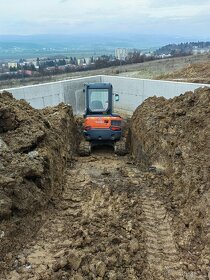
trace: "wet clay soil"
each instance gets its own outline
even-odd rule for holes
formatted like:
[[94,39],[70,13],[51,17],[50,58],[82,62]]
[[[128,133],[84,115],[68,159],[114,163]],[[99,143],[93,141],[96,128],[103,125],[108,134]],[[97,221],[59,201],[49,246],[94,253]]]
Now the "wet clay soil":
[[79,142],[80,120],[74,120],[72,109],[64,104],[42,110],[35,110],[24,101],[15,101],[9,93],[0,94],[0,272],[0,280],[67,280],[98,279],[125,280],[129,279],[156,280],[210,280],[210,197],[209,134],[210,92],[208,87],[167,100],[162,97],[153,97],[146,100],[135,112],[130,122],[129,131],[130,156],[118,157],[107,147],[93,151],[90,157],[75,157],[75,142]]
[[77,280],[88,279],[189,279],[184,277],[188,276],[178,251],[173,236],[173,230],[170,223],[170,217],[161,200],[156,197],[156,186],[165,181],[162,175],[141,171],[131,163],[127,157],[118,157],[114,155],[113,150],[95,150],[90,157],[75,157],[73,166],[69,167],[66,172],[66,183],[62,198],[58,202],[55,208],[47,211],[44,222],[34,240],[25,246],[23,250],[16,256],[11,256],[9,272],[1,278],[10,280],[73,279]]

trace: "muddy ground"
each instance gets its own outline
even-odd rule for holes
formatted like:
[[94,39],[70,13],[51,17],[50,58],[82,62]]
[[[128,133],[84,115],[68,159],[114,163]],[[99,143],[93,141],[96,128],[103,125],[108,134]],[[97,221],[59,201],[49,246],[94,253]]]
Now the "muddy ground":
[[55,204],[58,197],[62,194],[64,179],[63,175],[67,162],[71,159],[74,145],[74,127],[73,116],[71,108],[63,104],[61,104],[53,108],[47,108],[43,110],[36,110],[23,100],[19,101],[15,100],[10,93],[6,93],[0,94],[0,239],[1,237],[0,248],[1,255],[0,264],[0,269],[4,269],[5,263],[4,258],[6,253],[21,249],[23,244],[32,237],[37,231],[42,223],[42,210],[50,203],[51,205]]
[[153,97],[146,100],[136,111],[133,116],[131,121],[132,141],[132,153],[135,159],[143,169],[152,166],[157,173],[164,174],[169,179],[160,187],[158,192],[170,214],[172,218],[171,223],[175,231],[175,240],[184,260],[189,263],[189,268],[192,272],[192,277],[197,277],[200,273],[206,277],[210,274],[210,225],[209,221],[210,213],[210,88],[201,88],[193,92],[189,92],[169,100],[162,98]]
[[26,245],[22,251],[12,259],[11,264],[12,271],[5,275],[3,279],[116,279],[182,279],[186,269],[177,250],[173,235],[173,230],[170,226],[170,218],[162,202],[156,197],[156,185],[162,184],[163,176],[147,172],[140,172],[127,157],[116,157],[110,149],[96,151],[88,158],[75,158],[72,166],[66,170],[66,182],[63,195],[54,209],[47,212],[43,225],[32,242]]
[[[126,279],[165,280],[179,279],[194,280],[210,280],[209,219],[210,200],[209,191],[209,119],[210,108],[209,103],[210,93],[207,88],[169,100],[162,98],[150,98],[137,109],[130,123],[131,155],[120,157],[114,155],[113,150],[107,147],[93,150],[91,157],[79,157],[74,153],[75,147],[72,135],[78,135],[73,124],[69,107],[61,106],[33,112],[39,119],[39,125],[48,121],[52,125],[45,130],[47,135],[34,149],[39,151],[46,150],[56,159],[44,173],[42,189],[47,187],[45,204],[34,208],[27,207],[24,211],[11,207],[7,215],[2,216],[0,236],[1,243],[0,270],[0,280],[53,280],[66,279],[70,280],[103,279],[122,280]],[[16,147],[5,128],[0,134],[2,141],[1,149]],[[12,149],[12,156],[20,157],[23,161],[30,151]],[[6,193],[12,204],[17,202],[12,191],[10,195]],[[55,174],[48,183],[44,178],[49,174]],[[11,127],[14,136],[17,128]],[[18,173],[19,177],[23,178],[25,173]],[[25,105],[24,110],[33,110]],[[66,158],[67,151],[71,156]],[[80,120],[75,121],[80,124]],[[47,137],[51,137],[49,142]],[[27,163],[31,167],[31,162]]]

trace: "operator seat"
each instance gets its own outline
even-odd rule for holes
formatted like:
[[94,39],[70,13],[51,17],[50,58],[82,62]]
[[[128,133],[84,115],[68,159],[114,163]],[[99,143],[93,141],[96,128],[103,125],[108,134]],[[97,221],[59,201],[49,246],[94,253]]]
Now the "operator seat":
[[98,100],[94,100],[96,101],[92,101],[91,104],[91,109],[94,110],[103,110],[104,108],[102,102]]

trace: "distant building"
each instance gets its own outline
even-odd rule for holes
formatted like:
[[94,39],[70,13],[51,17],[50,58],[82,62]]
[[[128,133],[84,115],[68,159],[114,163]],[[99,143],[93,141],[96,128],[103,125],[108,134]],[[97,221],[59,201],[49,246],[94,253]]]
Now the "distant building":
[[159,55],[158,57],[163,58],[168,58],[172,56],[171,54],[161,54],[163,55]]
[[90,65],[91,63],[91,58],[87,57],[89,58],[85,58],[85,61],[86,65]]
[[72,59],[68,58],[69,59],[64,59],[67,65],[68,64],[72,64]]
[[120,60],[125,60],[127,57],[129,52],[128,49],[122,48],[117,48],[115,51],[115,57]]
[[29,76],[32,76],[33,72],[30,70],[25,70],[24,73]]
[[14,62],[8,62],[8,68],[11,68],[9,67],[13,68],[17,68],[18,64]]
[[210,50],[209,48],[202,48],[204,49],[198,48],[194,48],[192,52],[193,52],[194,55],[208,53]]
[[84,64],[84,59],[82,58],[78,58],[77,61],[77,63],[79,66]]
[[66,65],[61,65],[63,66],[58,66],[59,71],[60,70],[64,70],[63,71],[66,69]]
[[39,61],[35,60],[34,60],[29,63],[35,67],[35,69],[39,70],[40,66],[39,68]]
[[33,60],[32,62],[31,60],[31,65],[38,66],[38,64],[39,64],[37,60]]

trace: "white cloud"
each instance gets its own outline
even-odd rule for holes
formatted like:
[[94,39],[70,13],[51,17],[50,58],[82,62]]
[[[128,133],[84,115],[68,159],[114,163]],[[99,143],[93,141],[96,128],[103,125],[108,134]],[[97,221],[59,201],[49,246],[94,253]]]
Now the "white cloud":
[[[117,28],[119,32],[127,30],[131,30],[142,31],[144,25],[144,30],[152,28],[156,28],[157,24],[164,24],[166,20],[171,21],[177,20],[181,21],[188,20],[192,20],[195,25],[204,16],[205,20],[210,27],[210,22],[207,18],[210,14],[210,0],[200,0],[199,2],[194,0],[171,0],[167,1],[163,0],[75,0],[10,0],[5,1],[0,0],[0,9],[1,13],[0,20],[0,33],[34,33],[59,32],[63,33],[80,32],[86,32],[90,30],[93,32],[109,32]],[[170,25],[167,30],[171,30]]]
[[154,9],[155,8],[151,8],[149,12],[149,16],[152,17],[161,19],[162,18],[182,18],[182,19],[191,17],[192,18],[200,15],[202,15],[200,16],[209,14],[210,16],[210,4],[206,4],[202,5],[185,5],[166,7],[162,7]]

